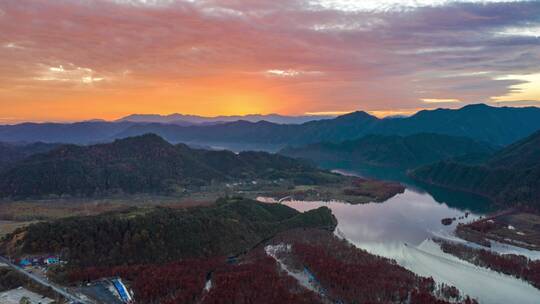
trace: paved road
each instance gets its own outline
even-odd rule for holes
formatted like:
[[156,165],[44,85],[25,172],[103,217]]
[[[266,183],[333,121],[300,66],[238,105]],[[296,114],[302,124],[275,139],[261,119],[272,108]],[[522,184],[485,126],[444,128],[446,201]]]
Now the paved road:
[[86,304],[92,304],[91,302],[84,300],[73,294],[69,292],[65,289],[49,282],[40,277],[26,271],[20,267],[12,263],[11,261],[4,257],[0,256],[0,262],[4,263],[18,272],[26,276],[32,280],[43,286],[50,288],[67,299],[71,302]]

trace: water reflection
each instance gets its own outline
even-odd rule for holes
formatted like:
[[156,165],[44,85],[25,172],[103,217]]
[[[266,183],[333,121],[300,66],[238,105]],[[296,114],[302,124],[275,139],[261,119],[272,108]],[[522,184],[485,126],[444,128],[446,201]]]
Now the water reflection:
[[511,303],[540,304],[540,291],[523,281],[469,264],[441,251],[437,244],[430,240],[435,236],[450,236],[458,222],[467,222],[476,219],[480,214],[472,212],[467,219],[458,220],[448,226],[443,226],[440,219],[448,217],[462,217],[466,211],[473,211],[461,203],[459,208],[451,207],[447,204],[436,202],[430,194],[409,188],[404,192],[382,203],[373,203],[358,205],[335,202],[312,202],[294,201],[285,203],[289,206],[301,211],[309,210],[323,206],[329,207],[338,220],[337,233],[358,247],[375,254],[396,260],[402,266],[420,275],[433,277],[437,281],[452,285],[483,303],[494,304]]
[[330,167],[337,164],[327,164],[327,168],[332,168],[333,170],[343,174],[359,176],[399,182],[405,185],[410,189],[420,193],[426,192],[439,203],[443,203],[451,207],[463,210],[468,210],[477,213],[485,214],[494,211],[493,205],[487,198],[477,195],[469,193],[454,191],[439,187],[417,182],[408,177],[404,169],[386,168],[362,166],[348,166],[341,164],[342,166]]
[[465,211],[448,207],[446,204],[438,204],[428,193],[420,193],[408,188],[404,193],[396,196],[383,203],[372,203],[361,205],[354,205],[343,203],[310,202],[294,201],[286,204],[298,210],[305,211],[325,205],[331,208],[338,221],[338,228],[343,234],[361,244],[380,243],[383,239],[385,244],[393,243],[418,245],[427,238],[431,237],[434,232],[445,234],[451,233],[457,223],[472,220],[478,216],[472,212],[467,219],[455,221],[452,225],[447,226],[441,225],[441,219],[448,217],[452,218],[464,216]]

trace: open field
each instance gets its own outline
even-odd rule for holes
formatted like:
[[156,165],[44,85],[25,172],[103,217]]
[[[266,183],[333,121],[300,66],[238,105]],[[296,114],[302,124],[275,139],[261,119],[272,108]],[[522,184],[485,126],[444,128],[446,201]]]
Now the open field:
[[21,300],[23,298],[29,299],[29,303],[37,303],[46,304],[53,303],[55,300],[40,295],[21,287],[15,289],[3,292],[0,293],[0,303],[5,304],[17,304],[22,303]]
[[137,196],[128,196],[116,198],[82,199],[65,199],[43,200],[10,201],[0,203],[0,221],[17,222],[24,222],[55,219],[73,216],[87,216],[100,214],[106,212],[121,210],[136,206],[150,206],[163,205],[179,207],[189,207],[201,205],[207,205],[214,201],[213,196],[207,197],[201,196],[197,196],[193,198],[180,198],[176,197],[139,195]]

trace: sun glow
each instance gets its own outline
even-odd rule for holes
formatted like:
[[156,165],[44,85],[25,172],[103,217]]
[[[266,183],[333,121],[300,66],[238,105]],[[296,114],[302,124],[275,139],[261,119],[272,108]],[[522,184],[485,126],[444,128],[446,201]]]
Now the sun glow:
[[492,98],[493,101],[500,102],[514,102],[533,101],[537,101],[540,95],[540,74],[532,74],[528,75],[510,75],[496,79],[499,80],[515,80],[521,82],[510,87],[509,93],[505,95]]

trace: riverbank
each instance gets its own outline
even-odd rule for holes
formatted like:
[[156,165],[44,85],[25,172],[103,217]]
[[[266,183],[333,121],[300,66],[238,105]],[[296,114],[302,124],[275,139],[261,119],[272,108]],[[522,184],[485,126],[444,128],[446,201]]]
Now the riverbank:
[[488,268],[498,272],[513,276],[526,281],[540,290],[540,261],[533,261],[522,255],[508,254],[501,254],[488,250],[475,248],[462,244],[455,243],[440,239],[434,239],[434,241],[440,245],[441,250],[458,258],[478,266]]
[[[464,214],[471,211],[465,208],[452,208],[443,201],[437,201],[428,193],[409,188],[402,194],[397,195],[382,203],[372,203],[356,205],[316,201],[296,201],[283,203],[300,211],[312,210],[322,206],[330,208],[339,222],[335,233],[359,248],[365,250],[371,254],[395,260],[397,264],[420,276],[433,278],[435,282],[455,286],[459,291],[476,299],[481,303],[492,304],[518,303],[525,304],[537,304],[540,297],[540,290],[517,278],[466,262],[442,251],[439,245],[430,240],[436,236],[446,236],[454,239],[453,232],[457,225],[479,218],[483,214],[471,213],[464,219]],[[441,223],[441,218],[453,218],[457,220],[447,227]]]
[[269,197],[277,201],[291,200],[308,201],[337,201],[346,202],[350,204],[363,204],[373,202],[383,202],[398,194],[405,192],[405,187],[399,183],[355,177],[351,177],[338,184],[317,185],[309,186],[297,186],[290,189],[275,191],[268,191],[260,196]]
[[407,301],[411,303],[437,303],[444,304],[457,303],[470,304],[478,302],[463,295],[453,286],[437,284],[430,278],[419,276],[388,259],[373,255],[339,238],[330,231],[321,229],[303,228],[282,232],[244,254],[233,259],[220,256],[205,258],[195,258],[159,265],[152,264],[108,267],[96,267],[76,269],[69,274],[72,284],[84,283],[106,277],[122,276],[133,287],[136,300],[148,303],[178,302],[185,303],[233,303],[240,297],[250,303],[351,303],[355,302],[386,303],[399,303]]
[[531,250],[540,250],[540,215],[516,210],[512,209],[493,214],[468,224],[458,225],[456,229],[456,235],[465,240],[487,247],[491,247],[491,242],[494,241]]

